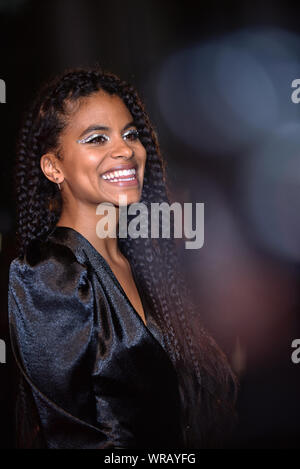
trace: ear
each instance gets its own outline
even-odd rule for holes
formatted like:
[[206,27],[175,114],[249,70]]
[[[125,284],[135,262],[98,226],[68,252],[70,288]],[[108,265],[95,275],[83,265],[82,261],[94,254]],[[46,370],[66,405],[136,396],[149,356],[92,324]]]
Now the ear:
[[40,160],[40,165],[43,172],[46,177],[51,181],[55,183],[62,183],[64,179],[64,175],[58,159],[55,155],[54,153],[50,152],[43,155],[42,156]]

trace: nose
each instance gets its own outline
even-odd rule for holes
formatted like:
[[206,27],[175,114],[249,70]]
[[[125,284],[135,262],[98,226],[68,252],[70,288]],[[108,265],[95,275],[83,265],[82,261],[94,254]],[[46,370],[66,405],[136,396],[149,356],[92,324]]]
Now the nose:
[[114,158],[124,157],[127,159],[131,158],[134,154],[133,150],[123,138],[118,138],[115,143],[114,147],[111,151],[111,156]]

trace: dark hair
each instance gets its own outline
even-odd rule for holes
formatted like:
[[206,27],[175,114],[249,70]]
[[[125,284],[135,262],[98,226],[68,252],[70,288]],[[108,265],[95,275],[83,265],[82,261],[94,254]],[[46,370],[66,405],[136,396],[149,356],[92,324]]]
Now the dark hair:
[[[118,238],[119,247],[137,272],[153,314],[164,335],[167,351],[173,363],[177,373],[182,406],[182,427],[186,448],[215,447],[221,445],[235,419],[235,406],[237,382],[225,355],[206,331],[201,327],[199,311],[192,305],[190,293],[184,281],[179,265],[175,241],[172,229],[170,238]],[[16,182],[18,226],[17,233],[20,258],[24,255],[26,247],[32,239],[45,237],[54,227],[58,219],[62,205],[60,192],[57,186],[46,178],[40,167],[40,157],[48,151],[54,150],[60,159],[59,137],[70,116],[67,104],[102,90],[111,95],[118,95],[123,101],[132,115],[142,143],[146,150],[147,156],[141,202],[148,204],[170,202],[170,196],[166,182],[166,165],[161,155],[155,132],[139,96],[135,88],[112,73],[98,68],[72,69],[48,83],[43,87],[25,119],[21,130],[17,153]]]

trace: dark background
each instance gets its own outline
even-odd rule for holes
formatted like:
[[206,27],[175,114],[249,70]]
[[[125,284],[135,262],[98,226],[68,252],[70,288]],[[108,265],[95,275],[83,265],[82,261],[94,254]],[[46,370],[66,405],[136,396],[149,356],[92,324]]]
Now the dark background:
[[0,104],[1,179],[0,196],[1,267],[0,272],[0,338],[6,341],[8,362],[0,365],[0,447],[14,448],[13,403],[13,367],[8,335],[7,312],[7,283],[9,264],[15,256],[15,225],[13,185],[13,169],[17,133],[23,113],[42,81],[69,67],[98,64],[128,80],[138,88],[157,131],[168,170],[175,201],[205,203],[205,244],[200,250],[181,250],[184,268],[193,288],[194,299],[201,306],[203,322],[227,353],[232,365],[241,378],[238,402],[239,425],[230,445],[234,448],[298,448],[300,439],[300,365],[291,362],[292,340],[300,337],[299,261],[300,257],[300,106],[291,101],[291,82],[300,76],[300,10],[297,4],[285,1],[195,2],[188,1],[44,0],[0,0],[0,78],[6,81],[6,104]]

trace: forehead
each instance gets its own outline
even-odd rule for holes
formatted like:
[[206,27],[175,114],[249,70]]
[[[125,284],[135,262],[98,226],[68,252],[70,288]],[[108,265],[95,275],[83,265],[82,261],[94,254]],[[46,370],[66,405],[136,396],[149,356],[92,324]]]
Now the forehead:
[[101,90],[87,97],[80,98],[79,100],[74,103],[71,102],[67,104],[67,108],[69,116],[67,128],[71,131],[82,131],[92,124],[97,124],[109,127],[116,126],[124,127],[129,122],[132,120],[132,115],[121,98],[117,95],[110,95]]

